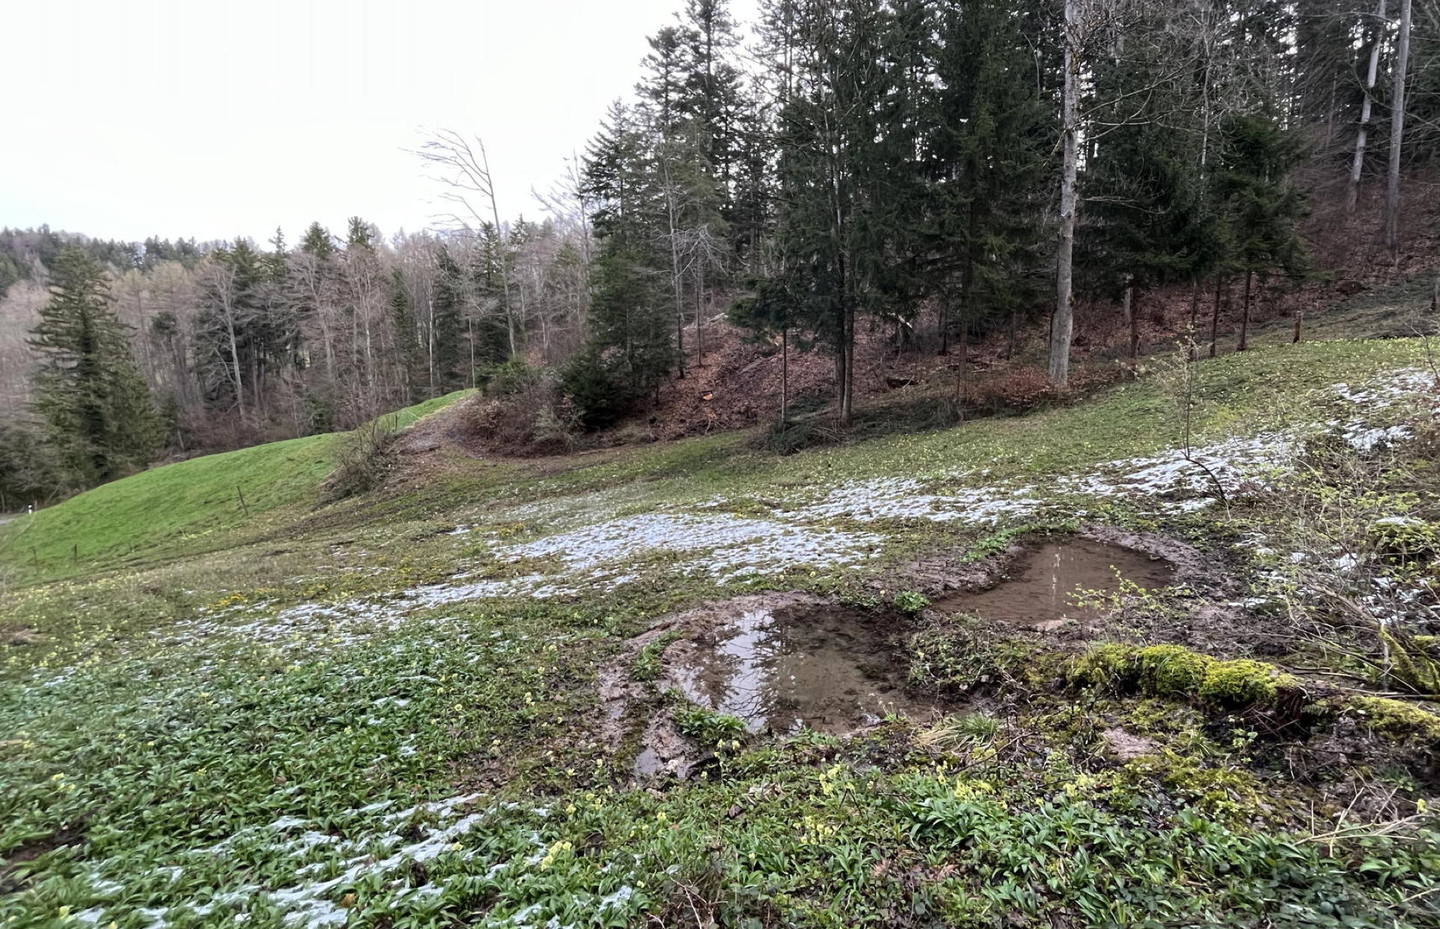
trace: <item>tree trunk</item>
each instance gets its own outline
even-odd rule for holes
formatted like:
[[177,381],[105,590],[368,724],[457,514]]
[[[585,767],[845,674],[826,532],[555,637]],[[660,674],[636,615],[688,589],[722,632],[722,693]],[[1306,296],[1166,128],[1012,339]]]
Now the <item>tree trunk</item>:
[[668,164],[662,162],[663,178],[665,193],[670,250],[672,285],[676,317],[678,377],[683,379],[685,375],[685,354],[683,342],[683,301],[680,269],[679,264],[677,220],[673,189],[670,180]]
[[961,324],[959,346],[959,359],[955,387],[954,403],[957,420],[963,422],[965,418],[965,411],[968,364],[968,319]]
[[1125,287],[1122,296],[1122,306],[1123,316],[1129,333],[1128,354],[1133,367],[1138,357],[1138,320],[1134,305],[1135,290],[1132,276],[1126,275]]
[[1060,225],[1057,259],[1057,297],[1050,335],[1049,377],[1053,386],[1062,387],[1068,385],[1069,359],[1073,330],[1072,261],[1075,229],[1079,77],[1078,44],[1080,27],[1079,0],[1065,0],[1064,79],[1062,102],[1062,140],[1063,148],[1059,211]]
[[1401,16],[1397,55],[1394,73],[1388,179],[1385,204],[1385,243],[1398,259],[1399,242],[1400,171],[1405,111],[1405,88],[1411,28],[1412,0],[1401,0]]
[[1192,279],[1192,292],[1189,310],[1189,318],[1188,327],[1190,331],[1190,337],[1193,341],[1193,334],[1197,321],[1200,290],[1198,277]]
[[[504,230],[499,219],[498,206],[494,192],[493,178],[488,165],[488,153],[482,139],[477,139],[480,156],[480,165],[484,182],[484,191],[490,201],[496,246],[496,257],[501,279],[507,328],[509,352],[512,359],[517,353],[517,343],[515,323],[511,300],[508,261],[505,252]],[[471,351],[472,359],[472,388],[474,385],[473,338]]]
[[1366,79],[1347,194],[1346,207],[1347,213],[1353,213],[1356,206],[1366,148],[1373,101],[1373,91],[1377,78],[1378,64],[1382,42],[1382,33],[1387,0],[1378,0],[1375,15],[1375,22],[1370,32],[1371,42]]
[[227,313],[227,331],[232,365],[236,399],[240,418],[243,424],[246,418],[246,410],[244,400],[244,390],[243,381],[238,353],[238,343],[233,313]]
[[1248,347],[1248,327],[1250,316],[1253,271],[1247,269],[1245,278],[1241,326],[1237,351],[1245,351]]
[[1294,326],[1292,338],[1292,344],[1298,344],[1301,340],[1301,336],[1303,320],[1303,309],[1296,309],[1294,317]]
[[1217,350],[1218,326],[1220,315],[1223,284],[1223,276],[1217,272],[1215,280],[1215,288],[1210,333],[1209,358],[1215,358]]
[[948,311],[949,307],[948,287],[942,293],[939,304],[939,328],[941,341],[939,354],[943,356],[949,353],[949,315]]
[[785,428],[788,418],[788,326],[782,329],[782,375],[780,407],[780,429]]
[[467,337],[469,348],[469,385],[472,390],[476,387],[475,375],[476,371],[475,356],[475,343],[473,331],[473,317],[468,313],[466,317]]
[[696,310],[695,314],[696,330],[696,346],[697,350],[696,367],[703,367],[703,331],[704,295],[705,291],[704,284],[704,269],[703,262],[697,262]]

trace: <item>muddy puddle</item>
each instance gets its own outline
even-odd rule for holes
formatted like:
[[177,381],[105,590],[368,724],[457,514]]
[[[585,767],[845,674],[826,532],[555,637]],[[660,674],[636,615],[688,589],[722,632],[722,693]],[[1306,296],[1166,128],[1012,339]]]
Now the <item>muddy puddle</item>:
[[904,693],[905,659],[895,651],[896,641],[886,630],[856,613],[830,605],[797,604],[787,607],[756,606],[693,637],[674,642],[666,652],[665,662],[670,682],[694,703],[741,719],[750,733],[795,731],[803,726],[840,735],[872,724],[891,714],[927,719],[936,713],[934,705]]
[[1113,593],[1121,589],[1118,576],[1146,590],[1167,586],[1175,580],[1175,566],[1169,561],[1127,548],[1087,538],[1073,538],[1044,544],[1022,555],[994,586],[984,591],[951,594],[931,604],[939,612],[975,614],[986,620],[1009,622],[1045,632],[1073,622],[1084,625],[1103,617],[1102,609],[1077,605],[1076,594],[1080,589]]

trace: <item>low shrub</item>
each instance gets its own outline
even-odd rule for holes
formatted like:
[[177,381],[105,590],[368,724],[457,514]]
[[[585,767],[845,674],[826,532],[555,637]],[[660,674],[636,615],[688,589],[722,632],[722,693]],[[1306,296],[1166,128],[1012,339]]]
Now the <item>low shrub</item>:
[[393,467],[392,447],[399,434],[394,417],[380,417],[353,430],[339,441],[335,467],[322,484],[322,496],[329,503],[371,491],[383,484]]
[[540,383],[544,376],[542,371],[526,363],[523,359],[512,358],[502,363],[485,366],[477,369],[476,376],[476,384],[489,396],[510,396],[530,389]]

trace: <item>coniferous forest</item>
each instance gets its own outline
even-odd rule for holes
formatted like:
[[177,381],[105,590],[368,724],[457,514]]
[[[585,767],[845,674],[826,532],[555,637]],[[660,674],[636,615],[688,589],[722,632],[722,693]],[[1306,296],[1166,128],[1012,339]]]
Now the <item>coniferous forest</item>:
[[752,338],[833,362],[832,416],[842,428],[853,416],[856,340],[879,337],[944,353],[1041,327],[1051,386],[1067,385],[1076,304],[1097,307],[1135,326],[1154,295],[1188,294],[1198,342],[1215,341],[1221,300],[1243,333],[1268,288],[1324,277],[1301,230],[1313,202],[1383,204],[1361,235],[1399,254],[1408,235],[1406,177],[1426,176],[1440,156],[1440,14],[1432,0],[1373,8],[1347,0],[1156,2],[1117,0],[927,2],[766,0],[755,22],[737,23],[722,0],[692,0],[652,35],[633,96],[615,101],[576,161],[526,218],[498,214],[484,148],[505,142],[444,130],[417,147],[416,167],[433,175],[451,211],[426,231],[388,234],[357,216],[343,229],[277,230],[273,240],[104,242],[43,228],[0,233],[4,427],[0,481],[8,500],[51,499],[161,459],[356,426],[394,407],[469,386],[525,395],[510,430],[533,446],[544,435],[574,437],[644,412],[706,359],[707,324],[722,317]]

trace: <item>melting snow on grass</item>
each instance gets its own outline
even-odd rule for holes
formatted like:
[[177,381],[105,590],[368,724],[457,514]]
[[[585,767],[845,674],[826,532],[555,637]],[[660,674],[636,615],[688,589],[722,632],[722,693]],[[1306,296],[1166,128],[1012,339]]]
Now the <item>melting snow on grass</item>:
[[[445,896],[452,876],[458,893],[473,896],[483,883],[501,889],[544,860],[549,847],[535,829],[548,815],[548,809],[504,803],[478,808],[481,795],[472,793],[386,813],[389,801],[369,805],[328,820],[358,819],[373,826],[345,830],[347,837],[319,831],[321,824],[289,815],[268,824],[244,829],[220,843],[180,854],[182,863],[142,873],[126,872],[104,881],[107,897],[124,897],[131,884],[153,887],[155,876],[180,875],[192,866],[200,870],[217,860],[266,860],[277,877],[224,887],[192,887],[145,898],[162,906],[130,907],[109,902],[76,914],[83,922],[122,921],[134,913],[155,929],[194,922],[195,918],[222,915],[239,924],[260,913],[277,912],[285,925],[313,929],[345,925],[358,891],[366,887],[366,911],[384,910],[397,917],[412,908],[428,912],[430,899]],[[626,884],[593,899],[600,909],[625,909],[632,893]],[[478,833],[483,841],[466,841]]]
[[690,556],[681,560],[679,569],[690,574],[709,574],[723,580],[758,574],[778,573],[795,566],[828,567],[852,564],[869,557],[884,540],[879,535],[803,526],[771,519],[745,518],[723,513],[703,514],[657,513],[617,519],[509,547],[501,553],[514,558],[558,558],[571,573],[593,572],[607,565],[651,554],[675,553]]
[[614,590],[638,578],[627,566],[635,559],[656,556],[678,556],[671,567],[682,574],[713,577],[721,583],[759,575],[778,574],[795,567],[827,568],[854,564],[873,556],[885,542],[883,535],[724,514],[658,513],[610,520],[526,542],[492,547],[488,556],[503,564],[547,559],[559,565],[557,571],[500,578],[464,578],[410,588],[391,598],[361,598],[325,603],[304,603],[242,622],[227,621],[227,614],[255,606],[231,607],[175,628],[183,640],[220,634],[298,648],[318,640],[334,645],[348,645],[377,633],[395,629],[416,612],[468,601],[496,598],[548,598]]
[[[1090,468],[1085,473],[1060,476],[1049,482],[1043,495],[1035,486],[980,486],[939,494],[914,478],[892,477],[852,482],[832,489],[820,500],[790,513],[809,520],[841,517],[863,521],[916,519],[982,525],[1031,516],[1050,498],[1073,495],[1103,498],[1121,496],[1145,499],[1160,511],[1187,511],[1205,507],[1217,481],[1229,496],[1265,483],[1276,470],[1286,467],[1297,452],[1304,430],[1233,437],[1186,451],[1177,447],[1151,455],[1109,461]],[[1405,411],[1421,397],[1434,394],[1436,385],[1431,373],[1410,367],[1377,377],[1359,389],[1340,383],[1330,389],[1348,416],[1320,425],[1364,453],[1409,437],[1407,425],[1376,422],[1398,407]],[[960,482],[965,474],[946,478],[945,483]]]

